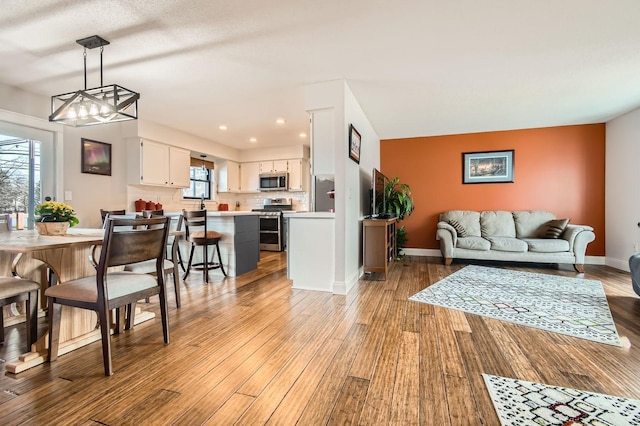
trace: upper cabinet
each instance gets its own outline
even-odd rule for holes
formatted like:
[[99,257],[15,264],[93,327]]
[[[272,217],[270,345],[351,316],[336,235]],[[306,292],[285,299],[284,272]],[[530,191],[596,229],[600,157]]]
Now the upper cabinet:
[[219,166],[218,173],[218,192],[240,192],[240,164],[236,162],[232,161],[226,161]]
[[189,173],[190,163],[190,151],[149,140],[138,139],[128,143],[128,179],[130,184],[139,184],[159,186],[180,187],[190,187],[190,177]]
[[288,160],[289,186],[289,191],[307,191],[309,187],[310,175],[309,165],[308,161],[301,159],[297,159],[293,160]]
[[260,173],[267,173],[284,172],[288,172],[288,160],[275,160],[273,161],[263,161],[259,163],[260,167]]
[[257,162],[251,162],[247,163],[242,163],[240,166],[240,192],[259,192],[259,181],[260,167],[261,163]]

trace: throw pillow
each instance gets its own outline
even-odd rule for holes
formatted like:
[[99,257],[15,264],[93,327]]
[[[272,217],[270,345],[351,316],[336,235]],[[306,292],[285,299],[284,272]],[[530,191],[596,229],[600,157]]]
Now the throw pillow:
[[467,236],[467,233],[465,228],[458,221],[454,220],[449,220],[448,223],[450,225],[455,229],[458,237],[462,237],[463,238]]
[[556,219],[554,220],[550,220],[545,223],[539,228],[538,233],[538,238],[557,239],[563,233],[570,219]]

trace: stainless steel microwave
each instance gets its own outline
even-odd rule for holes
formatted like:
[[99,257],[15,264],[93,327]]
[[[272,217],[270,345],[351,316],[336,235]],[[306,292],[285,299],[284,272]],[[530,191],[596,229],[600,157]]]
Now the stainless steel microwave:
[[263,173],[259,175],[259,179],[260,183],[259,187],[260,191],[288,191],[288,173]]

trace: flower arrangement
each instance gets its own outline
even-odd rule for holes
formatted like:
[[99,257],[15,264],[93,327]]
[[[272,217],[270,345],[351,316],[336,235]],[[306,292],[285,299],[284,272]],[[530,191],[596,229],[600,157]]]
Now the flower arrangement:
[[38,205],[35,210],[36,215],[40,216],[40,222],[69,222],[70,226],[78,225],[79,221],[73,208],[65,203],[51,201],[47,201]]

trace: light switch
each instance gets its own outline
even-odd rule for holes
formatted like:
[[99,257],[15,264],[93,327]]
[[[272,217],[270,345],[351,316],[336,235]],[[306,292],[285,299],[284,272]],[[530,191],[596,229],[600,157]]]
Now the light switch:
[[69,201],[72,200],[72,191],[65,191],[64,194],[65,201]]

